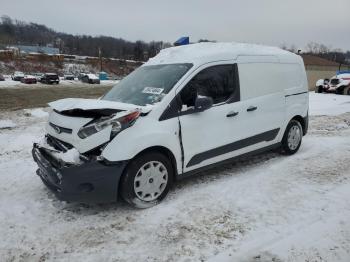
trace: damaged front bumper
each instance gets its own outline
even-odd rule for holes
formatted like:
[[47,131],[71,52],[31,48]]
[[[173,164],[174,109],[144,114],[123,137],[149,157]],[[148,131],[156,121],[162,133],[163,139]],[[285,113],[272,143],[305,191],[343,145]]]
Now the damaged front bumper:
[[35,161],[39,167],[36,172],[42,180],[45,185],[61,200],[86,203],[91,202],[99,203],[106,202],[112,202],[117,200],[118,190],[120,178],[128,161],[123,161],[112,163],[94,160],[84,161],[82,163],[76,164],[67,163],[51,154],[50,150],[36,143],[35,143],[32,150],[32,154]]

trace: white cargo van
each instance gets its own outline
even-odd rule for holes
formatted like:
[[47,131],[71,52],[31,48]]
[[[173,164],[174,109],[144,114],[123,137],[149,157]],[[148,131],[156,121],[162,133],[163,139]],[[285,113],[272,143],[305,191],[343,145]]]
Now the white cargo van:
[[47,134],[44,141],[34,144],[32,154],[39,167],[37,173],[46,185],[62,200],[83,202],[92,201],[98,202],[113,201],[120,195],[128,202],[137,207],[149,207],[156,204],[165,197],[174,181],[241,156],[278,148],[286,154],[293,154],[298,150],[308,127],[308,88],[302,57],[277,48],[235,43],[201,43],[184,46],[167,48],[125,78],[100,99],[62,99],[49,104],[52,109],[47,126]]

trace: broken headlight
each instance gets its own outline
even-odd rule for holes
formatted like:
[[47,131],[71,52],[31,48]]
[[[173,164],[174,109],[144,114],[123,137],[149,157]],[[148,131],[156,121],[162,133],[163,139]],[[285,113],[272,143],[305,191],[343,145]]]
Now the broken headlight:
[[111,133],[111,137],[113,137],[120,132],[125,129],[133,125],[138,117],[139,117],[141,112],[139,110],[135,110],[127,113],[122,116],[117,117],[117,116],[106,117],[100,118],[91,122],[87,125],[81,128],[78,133],[78,136],[83,139],[92,135],[102,130],[107,127],[112,126]]

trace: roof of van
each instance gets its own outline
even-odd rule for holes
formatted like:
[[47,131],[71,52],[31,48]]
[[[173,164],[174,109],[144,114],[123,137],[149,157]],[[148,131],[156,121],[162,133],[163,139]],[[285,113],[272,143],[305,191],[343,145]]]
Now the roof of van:
[[180,63],[191,63],[199,65],[214,61],[227,60],[233,60],[240,56],[269,56],[276,56],[280,61],[293,62],[298,62],[302,61],[300,56],[285,50],[275,47],[252,44],[238,43],[222,43],[202,42],[204,43],[191,44],[182,46],[172,47],[161,50],[159,54],[153,58],[150,59],[145,65]]

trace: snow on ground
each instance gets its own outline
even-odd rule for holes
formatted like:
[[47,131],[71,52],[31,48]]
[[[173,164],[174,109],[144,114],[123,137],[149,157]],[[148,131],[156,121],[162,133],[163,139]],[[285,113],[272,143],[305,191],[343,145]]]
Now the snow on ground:
[[0,120],[0,129],[8,129],[13,128],[17,125],[11,120]]
[[349,112],[350,102],[349,96],[338,95],[329,93],[330,94],[320,94],[312,92],[309,93],[311,102],[310,111],[310,115],[338,115],[344,113]]
[[39,118],[48,117],[48,109],[46,108],[36,108],[34,109],[24,109],[23,111],[27,116],[31,116]]
[[[58,201],[44,186],[35,174],[36,166],[32,160],[30,151],[33,142],[41,139],[44,133],[45,116],[23,110],[14,112],[2,112],[1,121],[13,121],[15,128],[0,130],[0,256],[3,261],[203,261],[350,261],[350,102],[350,97],[330,95],[310,93],[310,132],[304,139],[299,152],[291,157],[272,152],[238,161],[177,183],[166,200],[156,207],[144,210],[135,210],[122,202],[97,205],[70,204]],[[335,115],[339,107],[343,107],[340,113]],[[344,109],[342,103],[348,106]]]

